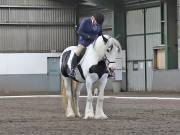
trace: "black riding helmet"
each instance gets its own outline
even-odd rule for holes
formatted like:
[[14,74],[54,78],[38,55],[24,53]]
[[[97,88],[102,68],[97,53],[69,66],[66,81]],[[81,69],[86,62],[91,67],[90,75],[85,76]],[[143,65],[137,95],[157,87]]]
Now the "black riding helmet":
[[101,13],[96,13],[94,16],[94,17],[96,21],[99,25],[102,25],[104,21],[104,15]]

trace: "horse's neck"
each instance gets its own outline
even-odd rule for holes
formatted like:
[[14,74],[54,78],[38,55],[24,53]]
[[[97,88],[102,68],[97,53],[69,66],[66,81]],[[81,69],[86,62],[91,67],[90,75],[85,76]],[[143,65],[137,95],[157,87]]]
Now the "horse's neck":
[[93,48],[95,54],[97,55],[98,59],[99,60],[100,60],[104,57],[106,50],[106,46],[102,43],[98,44],[98,43],[94,45]]
[[94,55],[94,58],[96,61],[97,62],[101,60],[104,56],[106,51],[106,45],[105,45],[103,40],[101,39],[103,38],[98,38],[98,39],[93,42],[95,43],[93,43],[89,46],[88,47],[85,55],[88,55],[88,59],[89,57],[91,59]]
[[93,65],[98,62],[99,58],[99,57],[95,51],[93,47],[94,46],[89,46],[87,49],[87,50],[84,57],[82,61],[82,65],[83,63],[87,63],[85,64],[90,66]]
[[97,45],[93,45],[89,46],[83,59],[81,65],[84,73],[86,76],[86,73],[88,73],[90,67],[97,64],[103,57],[105,54],[105,47],[100,45],[99,46]]

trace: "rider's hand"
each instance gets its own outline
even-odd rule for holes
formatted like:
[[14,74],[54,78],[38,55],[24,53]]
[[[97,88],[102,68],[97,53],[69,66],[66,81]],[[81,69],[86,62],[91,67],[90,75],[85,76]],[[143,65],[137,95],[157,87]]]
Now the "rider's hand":
[[87,38],[87,40],[93,40],[92,37],[93,36],[88,35]]
[[96,36],[92,36],[88,35],[87,38],[87,40],[93,41],[98,37]]

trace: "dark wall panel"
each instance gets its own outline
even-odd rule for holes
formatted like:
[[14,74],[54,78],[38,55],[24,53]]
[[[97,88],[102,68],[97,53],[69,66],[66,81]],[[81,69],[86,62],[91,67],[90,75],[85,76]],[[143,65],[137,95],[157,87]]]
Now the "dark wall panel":
[[51,50],[62,51],[68,46],[75,45],[76,41],[76,35],[74,29],[75,24],[76,20],[76,10],[75,6],[68,5],[59,1],[53,0],[0,0],[0,32],[1,30],[0,37],[1,41],[0,42],[0,52],[50,52]]

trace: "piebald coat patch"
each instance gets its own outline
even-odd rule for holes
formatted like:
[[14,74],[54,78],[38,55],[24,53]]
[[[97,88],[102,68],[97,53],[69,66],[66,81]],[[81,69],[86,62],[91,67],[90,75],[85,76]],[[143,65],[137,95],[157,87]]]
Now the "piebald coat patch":
[[96,73],[100,79],[104,73],[108,73],[106,64],[104,60],[100,61],[99,61],[97,65],[90,66],[92,67],[89,69],[89,73]]

